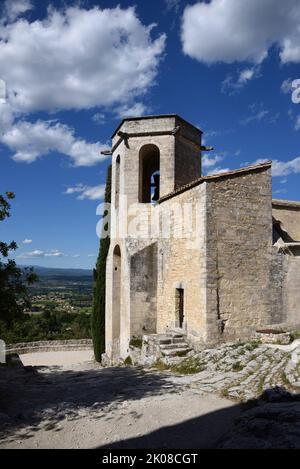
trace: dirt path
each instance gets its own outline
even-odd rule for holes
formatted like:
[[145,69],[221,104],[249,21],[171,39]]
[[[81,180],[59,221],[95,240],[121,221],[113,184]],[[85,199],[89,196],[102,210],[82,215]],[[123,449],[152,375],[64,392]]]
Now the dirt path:
[[69,352],[78,358],[76,366],[73,359],[64,353],[66,359],[63,365],[59,365],[61,358],[55,352],[23,358],[25,363],[49,365],[34,367],[0,367],[0,388],[1,402],[0,413],[0,448],[95,448],[100,447],[133,448],[203,448],[214,447],[222,436],[230,430],[234,420],[241,412],[240,408],[231,401],[207,394],[190,387],[185,378],[175,377],[167,373],[160,373],[132,367],[114,368],[102,368],[90,361],[87,352]]
[[93,352],[88,350],[82,351],[63,351],[51,352],[31,353],[20,355],[20,358],[24,366],[62,366],[66,369],[73,366],[82,364],[86,362],[91,362],[93,359]]

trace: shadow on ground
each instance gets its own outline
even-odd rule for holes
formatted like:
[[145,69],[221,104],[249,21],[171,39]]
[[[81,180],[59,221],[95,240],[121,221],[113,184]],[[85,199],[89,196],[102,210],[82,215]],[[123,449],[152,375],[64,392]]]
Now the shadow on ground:
[[[78,371],[56,369],[55,372],[31,367],[0,366],[0,441],[19,439],[18,433],[22,432],[22,439],[30,438],[40,429],[57,432],[61,431],[61,423],[64,419],[75,421],[87,415],[89,419],[109,421],[112,417],[112,413],[128,402],[138,400],[144,397],[165,395],[169,393],[176,393],[183,389],[182,385],[171,382],[169,374],[128,367],[97,369]],[[117,448],[211,448],[215,447],[226,448],[300,448],[300,396],[293,396],[280,387],[266,391],[259,399],[243,404],[238,404],[166,427],[138,437],[125,439],[101,448]],[[204,395],[198,394],[199,399],[205,399]]]
[[[176,425],[164,427],[141,437],[127,439],[97,448],[105,449],[180,449],[210,449],[214,448],[221,449],[300,449],[300,395],[291,395],[283,388],[274,388],[265,391],[259,399],[253,400],[195,418]],[[222,434],[221,438],[216,436]]]
[[[139,368],[131,367],[122,367],[91,369],[83,371],[62,370],[58,368],[53,372],[47,372],[47,368],[37,367],[0,366],[0,441],[6,439],[20,429],[28,426],[27,439],[43,424],[46,430],[56,430],[57,425],[64,419],[73,420],[80,419],[84,413],[89,412],[89,417],[96,419],[100,418],[109,419],[112,411],[128,400],[133,401],[148,396],[153,396],[176,391],[176,385],[167,380],[167,376],[163,373],[150,372]],[[101,409],[101,416],[97,415]],[[27,437],[23,433],[22,438]]]

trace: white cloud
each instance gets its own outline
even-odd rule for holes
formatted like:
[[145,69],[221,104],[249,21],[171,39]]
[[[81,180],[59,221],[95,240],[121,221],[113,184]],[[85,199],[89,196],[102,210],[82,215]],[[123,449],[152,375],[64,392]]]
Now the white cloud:
[[31,163],[43,155],[56,151],[71,158],[75,166],[89,166],[103,161],[105,157],[101,154],[101,150],[106,146],[99,143],[88,143],[82,139],[77,139],[74,135],[73,129],[54,121],[38,121],[34,123],[23,121],[19,121],[4,131],[3,135],[0,134],[0,141],[6,145],[14,152],[13,159],[19,162]]
[[26,259],[32,258],[36,258],[53,257],[63,257],[66,255],[58,250],[51,250],[50,252],[46,252],[41,250],[35,250],[33,251],[29,251],[21,254],[16,257]]
[[[31,2],[22,1],[16,2],[14,21],[10,22],[0,18],[0,63],[1,79],[5,82],[7,93],[7,103],[0,102],[0,143],[7,145],[14,153],[14,160],[29,163],[48,153],[57,152],[70,157],[75,166],[89,166],[100,162],[105,158],[99,154],[104,147],[100,142],[90,143],[74,135],[74,130],[63,124],[53,121],[38,121],[34,123],[27,120],[19,120],[36,111],[54,112],[69,109],[87,109],[97,107],[111,107],[114,112],[125,116],[143,114],[145,110],[143,103],[135,103],[135,98],[143,95],[155,82],[159,63],[165,47],[165,34],[153,40],[151,36],[153,25],[144,26],[137,16],[134,8],[121,9],[120,7],[101,10],[98,6],[89,10],[78,7],[72,7],[59,11],[49,7],[46,19],[33,21],[25,19],[17,20],[15,16],[29,8]],[[94,121],[103,122],[102,113],[98,111],[94,116]],[[6,9],[6,20],[9,16]]]
[[80,256],[80,254],[75,254],[70,257],[74,258],[79,258]]
[[4,4],[4,14],[6,18],[10,21],[13,21],[18,17],[33,8],[33,6],[30,0],[6,0]]
[[0,23],[0,62],[1,78],[6,81],[11,105],[22,112],[42,111],[55,111],[65,109],[88,109],[97,106],[109,106],[127,102],[144,94],[155,81],[159,63],[165,47],[165,35],[161,35],[154,40],[150,37],[154,25],[144,26],[137,16],[134,7],[123,9],[119,7],[101,10],[98,6],[89,10],[78,7],[70,7],[63,11],[58,11],[52,8],[48,9],[48,16],[43,20],[30,21],[25,18],[8,24]]
[[227,168],[218,167],[214,168],[209,171],[208,171],[207,175],[219,174],[222,173],[230,171],[230,169],[228,168]]
[[210,64],[218,62],[224,62],[228,63],[248,61],[257,64],[261,63],[266,57],[272,45],[277,45],[282,63],[295,62],[300,63],[300,32],[299,28],[300,16],[300,5],[299,0],[255,0],[247,1],[225,0],[213,0],[208,3],[201,2],[185,8],[183,18],[181,35],[184,53],[202,62]]
[[180,6],[181,0],[164,0],[166,5],[166,11],[168,12],[173,10],[176,13],[178,13]]
[[246,68],[238,72],[237,77],[233,74],[228,75],[222,83],[222,92],[228,92],[231,94],[236,93],[242,89],[245,86],[252,80],[260,75],[260,66],[255,66],[250,68]]
[[45,256],[45,255],[44,251],[38,250],[33,250],[35,251],[26,252],[17,256],[19,258],[25,258],[23,259],[30,258],[41,258]]
[[296,115],[295,124],[295,130],[300,130],[300,113],[297,117]]
[[269,124],[275,124],[279,118],[280,117],[280,113],[278,112],[273,114],[267,109],[265,107],[263,103],[254,103],[249,106],[249,110],[250,112],[249,116],[241,120],[241,124],[245,126],[253,122],[265,122]]
[[102,113],[98,112],[93,115],[92,120],[97,124],[102,124],[100,125],[104,124],[105,120],[105,115]]
[[289,79],[284,80],[281,86],[281,90],[284,94],[288,94],[292,93],[293,88],[292,87],[293,79],[291,78],[287,78]]
[[24,244],[31,244],[32,242],[32,240],[30,239],[25,239],[21,242]]
[[202,158],[202,167],[205,168],[210,168],[214,166],[223,160],[224,157],[219,155],[213,156],[215,157],[211,157],[208,155],[204,155]]
[[[272,165],[272,174],[274,177],[278,177],[287,176],[293,174],[299,174],[300,172],[300,157],[297,157],[291,160],[287,161],[285,161],[273,160]],[[260,164],[265,162],[269,160],[267,159],[258,159],[252,164]]]
[[52,250],[51,252],[45,253],[45,257],[63,257],[66,255],[58,250]]
[[141,116],[145,114],[146,112],[146,107],[143,103],[139,102],[138,102],[131,105],[125,105],[121,106],[116,110],[118,115],[120,118],[133,117]]
[[97,256],[94,254],[88,254],[89,259],[90,258],[95,257]]
[[105,193],[105,185],[93,186],[87,186],[80,183],[75,186],[71,187],[68,188],[65,192],[65,194],[79,194],[76,199],[82,200],[86,199],[93,200],[99,200],[103,198]]

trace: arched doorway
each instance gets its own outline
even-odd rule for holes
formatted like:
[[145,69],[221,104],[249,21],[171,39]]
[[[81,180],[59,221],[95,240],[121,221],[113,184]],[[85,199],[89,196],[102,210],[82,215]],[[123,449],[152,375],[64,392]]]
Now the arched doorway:
[[159,199],[160,179],[160,153],[159,149],[156,145],[152,144],[146,144],[140,149],[139,156],[139,203],[148,203],[155,202]]
[[120,357],[120,326],[121,304],[121,251],[119,245],[116,245],[113,252],[113,297],[112,320],[112,335],[113,349],[113,353],[115,357]]

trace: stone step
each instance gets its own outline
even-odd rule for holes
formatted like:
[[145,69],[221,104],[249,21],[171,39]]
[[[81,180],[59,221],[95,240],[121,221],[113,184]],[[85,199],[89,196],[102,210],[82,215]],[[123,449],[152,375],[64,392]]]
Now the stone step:
[[186,355],[190,350],[191,352],[191,348],[187,347],[177,347],[179,348],[175,348],[163,350],[161,349],[162,354],[165,356],[178,356],[178,355],[182,356]]
[[172,343],[175,343],[173,344],[178,343],[185,342],[186,344],[186,341],[184,337],[175,337],[172,339]]
[[182,333],[171,332],[173,333],[168,333],[167,335],[174,339],[175,338],[183,338],[186,336]]
[[188,344],[184,341],[182,341],[178,343],[165,344],[161,344],[160,347],[161,350],[172,349],[176,349],[186,347],[188,347]]

